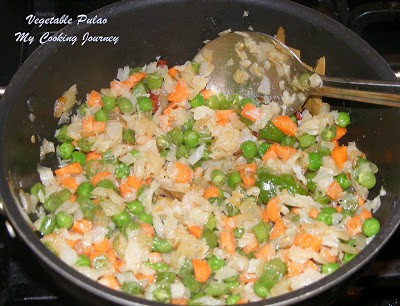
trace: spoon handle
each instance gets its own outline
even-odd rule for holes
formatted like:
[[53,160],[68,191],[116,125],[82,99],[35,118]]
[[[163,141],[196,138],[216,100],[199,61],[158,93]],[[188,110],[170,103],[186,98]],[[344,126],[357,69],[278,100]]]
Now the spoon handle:
[[392,81],[394,82],[376,81],[355,79],[339,78],[334,78],[321,76],[323,83],[322,87],[313,88],[310,93],[312,95],[316,95],[335,98],[381,105],[389,106],[400,107],[400,82]]

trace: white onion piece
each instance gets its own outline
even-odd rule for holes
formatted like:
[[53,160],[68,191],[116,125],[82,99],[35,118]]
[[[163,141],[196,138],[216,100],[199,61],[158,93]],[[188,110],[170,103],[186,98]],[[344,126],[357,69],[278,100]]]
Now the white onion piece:
[[187,160],[189,164],[193,165],[197,162],[202,158],[204,154],[204,150],[206,145],[204,144],[203,144],[196,148],[196,149],[188,158]]

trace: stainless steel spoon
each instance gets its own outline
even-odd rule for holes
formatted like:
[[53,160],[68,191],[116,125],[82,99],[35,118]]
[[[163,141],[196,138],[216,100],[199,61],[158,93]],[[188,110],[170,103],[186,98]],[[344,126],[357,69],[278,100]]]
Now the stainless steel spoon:
[[223,35],[206,44],[193,59],[198,62],[208,61],[210,74],[207,88],[214,92],[229,95],[236,93],[242,96],[265,102],[274,101],[281,104],[284,114],[292,114],[301,107],[309,96],[322,96],[389,106],[400,107],[400,83],[343,78],[333,78],[319,75],[309,70],[303,62],[285,45],[273,37],[266,34],[246,31],[247,32],[234,32]]

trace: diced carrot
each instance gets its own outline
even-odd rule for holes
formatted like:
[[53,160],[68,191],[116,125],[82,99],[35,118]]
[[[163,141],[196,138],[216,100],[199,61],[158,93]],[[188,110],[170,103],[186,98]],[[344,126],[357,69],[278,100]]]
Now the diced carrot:
[[198,239],[200,239],[202,235],[203,230],[202,229],[200,226],[192,225],[194,226],[188,226],[187,228],[190,234],[192,235]]
[[334,148],[338,147],[339,145],[339,141],[335,140],[332,140],[331,143],[332,143]]
[[313,235],[305,233],[299,233],[301,234],[297,234],[293,242],[293,244],[301,247],[307,249],[311,249],[317,252],[320,250],[322,243],[322,239]]
[[230,254],[234,254],[236,244],[234,234],[232,230],[229,231],[225,230],[226,231],[221,231],[219,235],[219,241],[220,243],[219,247],[226,251],[226,252]]
[[333,139],[334,141],[338,141],[339,140],[347,133],[347,129],[345,127],[341,127],[336,125],[336,134],[334,138]]
[[104,171],[96,174],[90,179],[90,182],[95,186],[102,180],[110,176],[112,174],[108,171]]
[[293,277],[298,275],[302,273],[304,271],[304,267],[303,264],[290,260],[286,262],[288,274],[289,277]]
[[279,218],[275,223],[274,227],[272,229],[270,234],[269,239],[275,239],[281,236],[285,235],[286,231],[286,227],[282,219],[283,218]]
[[343,207],[342,207],[338,205],[337,205],[334,207],[338,213],[341,213],[343,211]]
[[229,117],[234,111],[230,109],[226,110],[217,110],[216,113],[216,121],[218,125],[226,126],[229,122]]
[[362,221],[359,216],[353,216],[355,217],[351,217],[347,222],[346,227],[346,231],[352,235],[354,236],[362,232]]
[[204,192],[203,197],[206,199],[215,198],[219,197],[220,190],[216,187],[215,186],[211,186]]
[[115,290],[119,290],[120,289],[120,285],[117,280],[115,276],[111,274],[104,276],[97,281],[103,285]]
[[203,89],[200,93],[204,98],[206,100],[210,98],[212,95],[213,97],[213,93],[212,91],[207,89]]
[[256,282],[258,278],[256,274],[252,273],[242,273],[244,274],[240,274],[239,278],[239,282],[246,284],[248,283],[252,283]]
[[144,223],[140,223],[140,226],[144,234],[145,233],[146,235],[153,236],[151,237],[155,236],[155,232],[154,227],[147,223],[142,222]]
[[194,173],[193,173],[195,178],[198,178],[203,176],[204,172],[203,168],[199,166],[200,167],[195,168]]
[[358,216],[360,217],[361,221],[364,221],[366,219],[372,218],[372,214],[369,210],[365,209],[363,209]]
[[54,171],[56,175],[57,176],[68,175],[81,174],[83,171],[83,169],[79,162],[75,162],[61,168],[57,169]]
[[192,177],[192,172],[190,168],[186,165],[179,162],[176,162],[175,165],[177,171],[176,176],[174,181],[177,183],[189,183]]
[[160,252],[152,252],[148,254],[148,256],[150,263],[157,263],[162,262],[162,257]]
[[135,191],[135,189],[128,185],[128,184],[126,180],[122,181],[121,180],[119,187],[119,194],[124,198],[131,194]]
[[205,261],[197,259],[192,259],[192,263],[196,280],[202,283],[204,283],[207,281],[211,274],[211,269],[207,261]]
[[65,176],[61,177],[59,181],[62,186],[69,189],[73,192],[75,192],[78,187],[78,185],[74,177],[70,176],[64,177]]
[[276,153],[278,157],[280,157],[283,161],[287,161],[290,157],[296,153],[297,151],[296,149],[290,146],[286,146],[276,145],[275,148]]
[[177,73],[178,75],[178,70],[176,68],[172,67],[170,69],[169,67],[168,73],[172,78],[176,78]]
[[280,220],[280,206],[279,201],[277,197],[272,197],[268,202],[266,206],[266,208],[263,212],[263,221],[267,222],[269,221],[276,222],[279,218]]
[[78,239],[72,240],[70,239],[65,239],[65,241],[71,248],[75,248],[75,246],[82,240]]
[[329,263],[333,263],[337,261],[338,257],[339,256],[333,255],[330,252],[331,249],[329,247],[323,246],[322,246],[319,252],[323,259]]
[[106,130],[107,122],[103,121],[96,121],[94,117],[95,116],[87,116],[82,119],[82,130],[81,135],[86,136],[91,136],[102,133]]
[[261,110],[254,105],[250,103],[248,103],[244,105],[241,112],[241,116],[250,120],[253,122],[254,122],[258,119],[257,118],[261,116]]
[[71,228],[72,231],[77,233],[84,234],[92,230],[92,222],[85,219],[75,220]]
[[359,207],[363,206],[365,204],[365,200],[357,193],[354,194],[357,195],[358,201],[358,203]]
[[296,136],[297,129],[297,125],[296,124],[290,117],[285,115],[281,115],[276,117],[271,120],[271,123],[282,132],[287,135],[292,136]]
[[155,275],[153,274],[146,275],[144,274],[138,273],[140,274],[136,274],[135,276],[137,280],[146,280],[146,284],[143,286],[147,287],[151,284],[155,282]]
[[96,105],[103,106],[103,103],[100,94],[96,91],[92,90],[89,95],[87,100],[87,104],[91,107],[95,106]]
[[328,187],[326,190],[326,195],[330,197],[332,200],[337,201],[341,196],[343,191],[339,183],[335,180],[328,186]]
[[188,303],[188,299],[183,297],[178,297],[180,298],[171,298],[170,303],[170,304],[175,305],[187,305]]
[[92,151],[86,154],[86,162],[92,160],[100,160],[102,156],[100,156],[102,155],[96,152]]
[[270,159],[277,159],[278,157],[276,150],[276,148],[278,145],[277,143],[273,143],[264,154],[262,158],[263,161],[265,162],[269,160]]
[[127,180],[127,184],[134,189],[137,190],[142,186],[142,181],[135,177],[136,176],[130,175],[132,176],[128,176]]
[[336,147],[332,150],[331,155],[337,166],[341,169],[343,168],[343,164],[347,161],[348,156],[347,155],[347,146],[340,146]]
[[289,211],[297,215],[300,213],[300,209],[302,208],[299,207],[294,207]]
[[122,81],[122,84],[128,88],[129,89],[133,87],[140,81],[144,78],[146,77],[146,73],[142,72],[137,72],[139,73],[134,73],[127,78],[126,80]]
[[71,194],[69,201],[72,203],[74,203],[77,197],[76,194]]
[[309,214],[308,214],[310,218],[315,218],[313,219],[317,218],[318,214],[319,214],[318,210],[314,207],[312,207],[309,212]]
[[111,245],[110,240],[106,238],[100,241],[96,242],[93,243],[93,250],[99,252],[106,252],[110,249]]
[[255,236],[253,234],[253,236],[249,243],[242,248],[243,251],[247,254],[254,252],[259,249],[259,244]]
[[262,259],[265,261],[269,261],[273,256],[275,252],[273,246],[269,244],[265,244],[265,245],[258,249],[256,253],[255,252],[255,257],[258,259]]
[[255,177],[255,173],[257,169],[257,165],[254,163],[250,163],[252,164],[247,164],[239,165],[238,168],[239,174],[244,184],[249,187],[252,186],[254,186],[256,181]]
[[227,217],[223,219],[223,226],[224,230],[232,230],[236,228],[237,228],[237,224],[235,216],[231,217]]
[[178,81],[175,86],[174,90],[167,96],[168,101],[169,101],[172,103],[178,103],[188,99],[190,94],[190,91],[188,86],[185,82],[181,81]]

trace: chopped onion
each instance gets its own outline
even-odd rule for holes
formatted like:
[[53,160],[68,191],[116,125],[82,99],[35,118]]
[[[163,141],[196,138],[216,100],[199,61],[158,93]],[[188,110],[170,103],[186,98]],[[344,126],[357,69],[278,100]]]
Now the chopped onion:
[[204,144],[203,144],[196,148],[196,149],[188,158],[187,160],[189,164],[193,165],[199,161],[203,156],[204,154],[204,150],[206,145]]

